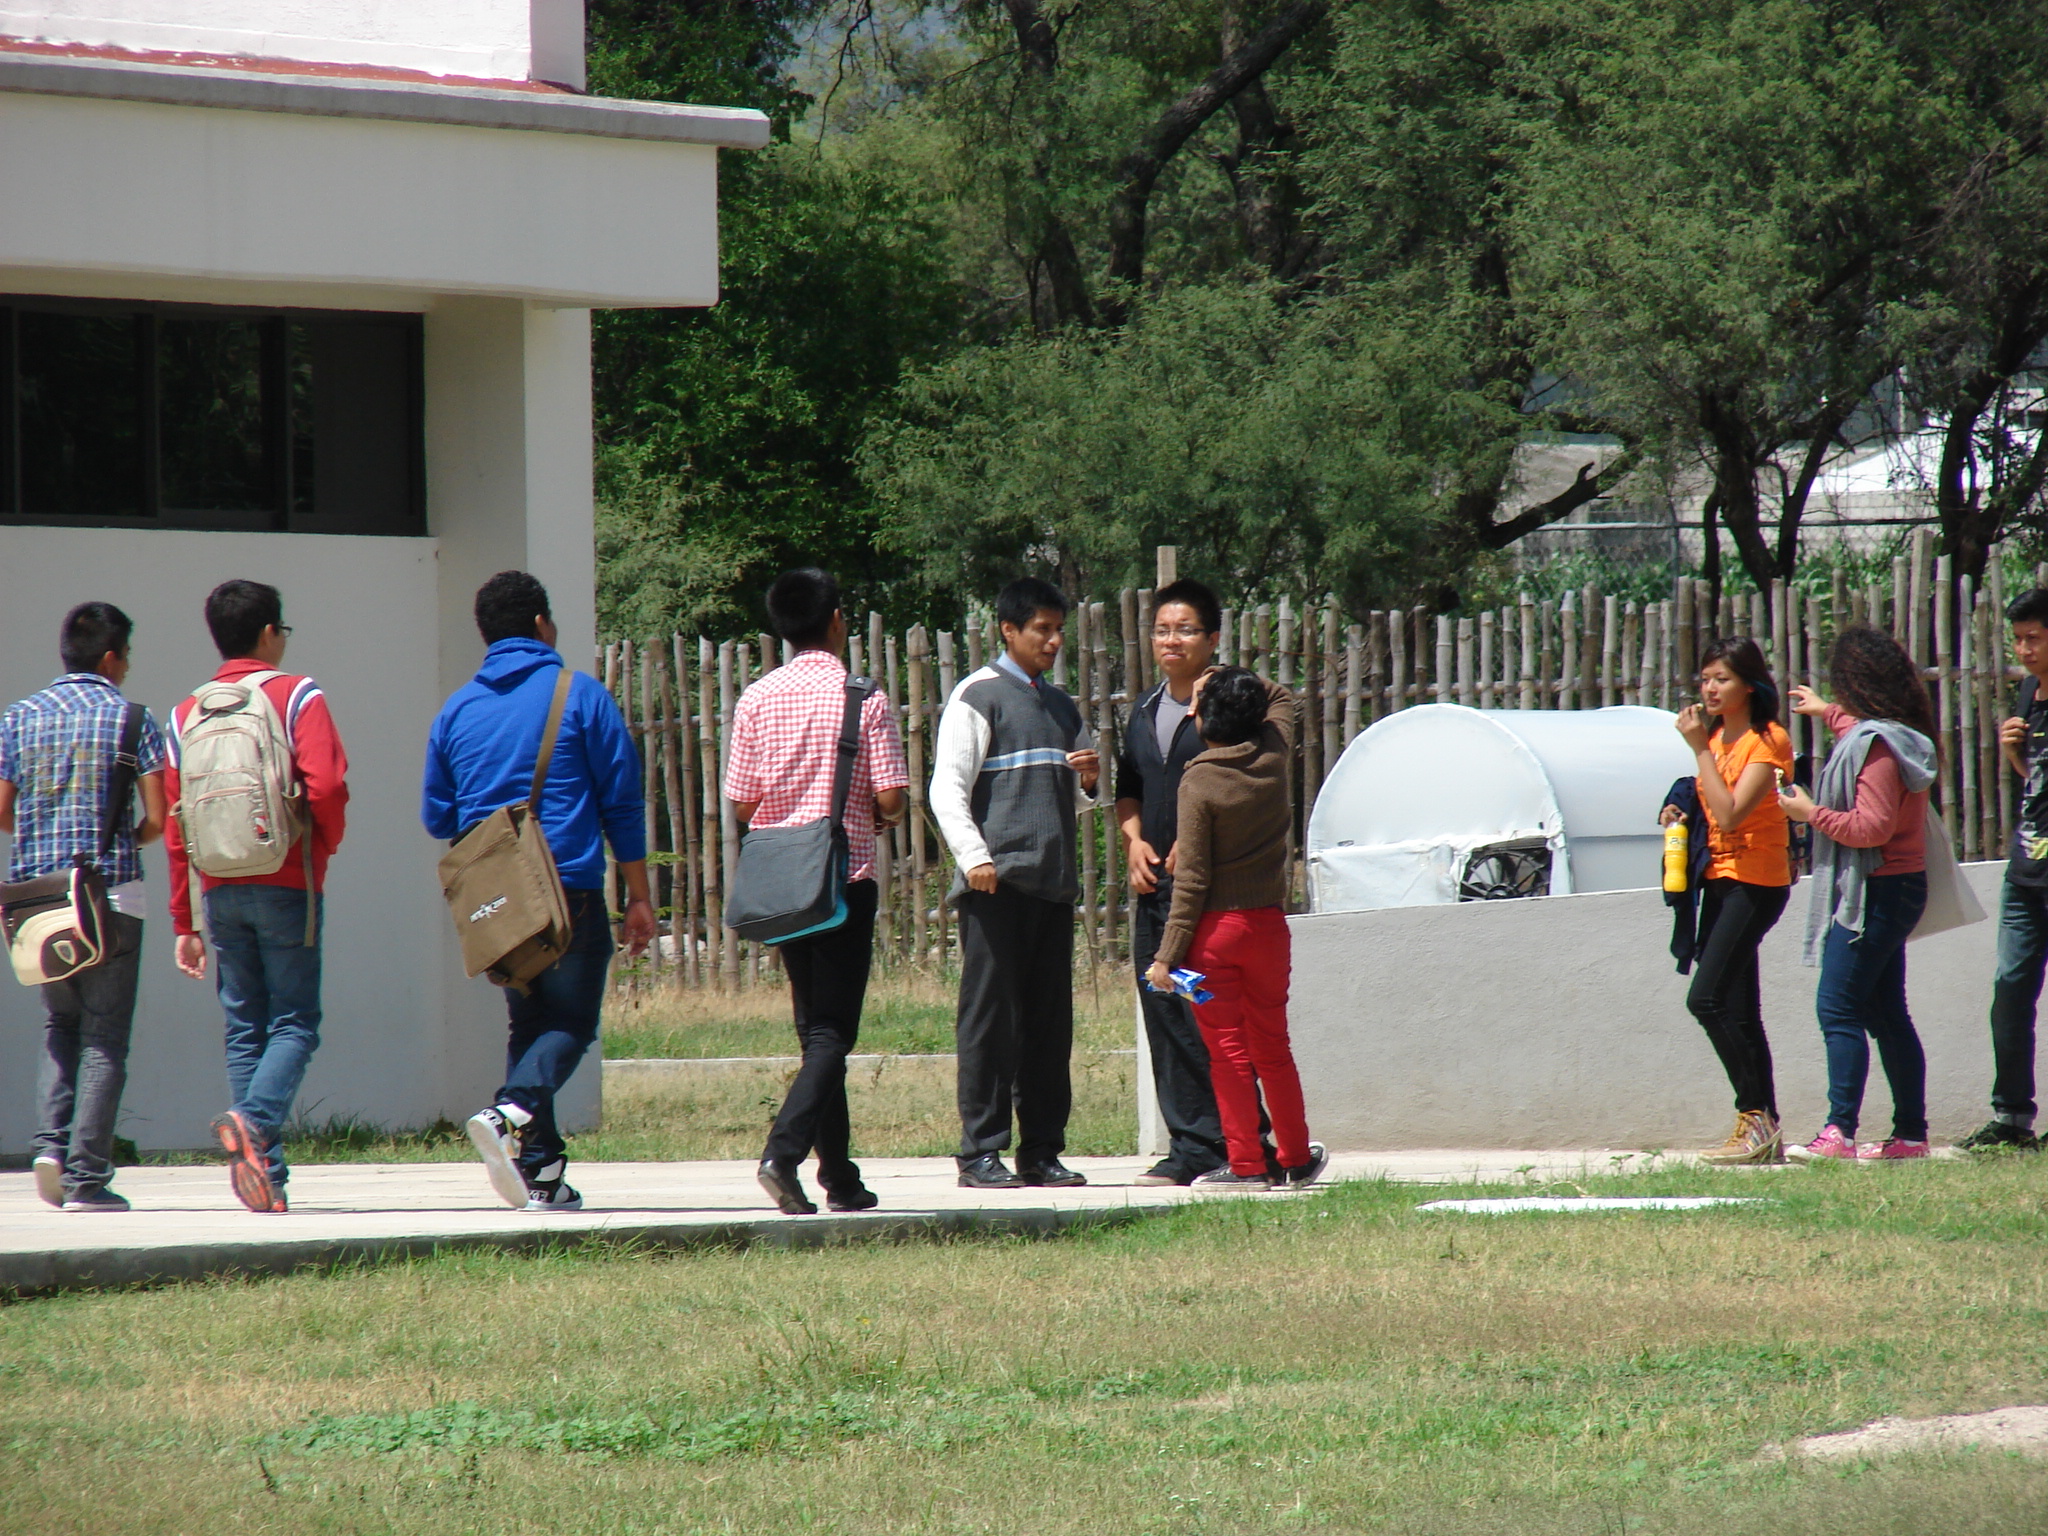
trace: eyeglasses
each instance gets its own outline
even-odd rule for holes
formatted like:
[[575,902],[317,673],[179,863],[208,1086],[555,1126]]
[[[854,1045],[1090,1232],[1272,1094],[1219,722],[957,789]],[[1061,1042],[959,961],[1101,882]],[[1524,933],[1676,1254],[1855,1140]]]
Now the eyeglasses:
[[1208,632],[1198,627],[1192,626],[1169,627],[1159,626],[1151,629],[1151,638],[1161,641],[1172,639],[1191,640],[1202,638]]
[[281,637],[288,638],[293,632],[293,627],[289,625],[280,624],[275,626]]

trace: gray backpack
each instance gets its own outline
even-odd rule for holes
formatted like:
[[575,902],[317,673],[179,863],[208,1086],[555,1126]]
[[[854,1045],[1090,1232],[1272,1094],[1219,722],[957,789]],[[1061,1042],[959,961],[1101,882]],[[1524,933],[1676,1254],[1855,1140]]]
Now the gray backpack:
[[198,876],[227,879],[274,874],[284,866],[294,840],[302,843],[308,896],[308,944],[312,943],[315,924],[310,820],[286,724],[264,690],[264,684],[285,674],[264,670],[239,679],[212,681],[195,692],[192,706],[178,730],[180,793],[175,809],[195,888],[194,911],[198,914]]

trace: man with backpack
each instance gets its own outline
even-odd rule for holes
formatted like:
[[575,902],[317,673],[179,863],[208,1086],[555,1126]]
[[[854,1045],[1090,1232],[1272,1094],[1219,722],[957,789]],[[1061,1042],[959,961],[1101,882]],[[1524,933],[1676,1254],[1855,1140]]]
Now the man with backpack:
[[[528,800],[539,779],[538,820],[566,895],[571,939],[561,958],[508,995],[509,1025],[506,1078],[490,1104],[466,1124],[496,1193],[510,1206],[546,1213],[580,1210],[583,1197],[566,1182],[566,1149],[553,1113],[555,1097],[598,1036],[603,991],[615,946],[604,885],[607,842],[628,890],[622,930],[630,952],[637,956],[654,937],[656,922],[649,895],[640,758],[630,730],[602,683],[575,672],[558,714],[554,705],[567,664],[555,648],[558,635],[544,586],[527,572],[507,571],[491,577],[477,593],[473,612],[488,654],[474,679],[449,698],[429,730],[421,818],[430,835],[453,843],[502,808]],[[545,765],[539,760],[553,718],[554,744]]]
[[2036,1011],[2048,962],[2048,589],[2037,588],[2015,598],[2007,607],[2014,658],[2026,674],[2019,683],[2015,714],[2002,722],[1999,737],[2002,753],[2020,781],[2019,802],[2001,895],[1996,946],[1996,972],[1990,1018],[1994,1065],[1990,1120],[1956,1144],[1967,1152],[2038,1151],[2043,1144],[2035,1132]]
[[836,579],[819,569],[785,571],[767,593],[766,607],[777,634],[797,651],[790,661],[746,688],[735,709],[723,788],[740,821],[754,831],[803,826],[834,816],[842,735],[853,726],[853,750],[839,823],[846,837],[842,919],[834,925],[780,942],[802,1060],[765,1145],[756,1178],[784,1214],[805,1215],[817,1211],[798,1180],[799,1165],[814,1148],[828,1208],[840,1212],[870,1209],[878,1203],[849,1156],[850,1127],[845,1089],[847,1056],[855,1045],[869,971],[878,898],[874,869],[877,829],[903,819],[908,773],[888,698],[864,680],[850,680],[843,656],[848,634]]
[[205,602],[205,622],[223,662],[212,679],[172,710],[168,789],[175,811],[167,839],[177,967],[195,980],[206,976],[208,933],[217,954],[216,991],[224,1013],[229,1108],[213,1122],[237,1197],[253,1212],[282,1213],[288,1209],[282,1133],[319,1040],[325,872],[344,835],[348,797],[346,753],[321,690],[312,678],[280,670],[291,628],[283,623],[280,591],[264,583],[236,578],[218,585]]
[[[14,837],[7,879],[12,886],[87,865],[104,882],[107,928],[101,960],[41,988],[47,1019],[38,1076],[39,1128],[33,1142],[33,1171],[39,1197],[68,1211],[106,1213],[128,1211],[129,1202],[111,1189],[114,1129],[126,1073],[146,907],[138,849],[163,833],[165,741],[145,707],[125,701],[119,689],[128,671],[132,621],[111,603],[89,602],[73,608],[63,620],[60,648],[65,674],[0,714],[0,828]],[[140,789],[144,817],[131,826],[131,787]]]

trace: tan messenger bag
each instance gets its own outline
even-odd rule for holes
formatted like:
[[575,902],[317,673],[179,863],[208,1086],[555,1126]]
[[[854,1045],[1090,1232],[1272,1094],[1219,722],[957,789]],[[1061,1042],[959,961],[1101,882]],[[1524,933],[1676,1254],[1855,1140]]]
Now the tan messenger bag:
[[565,892],[539,820],[540,800],[573,678],[566,666],[560,672],[543,735],[528,800],[499,808],[471,829],[439,861],[440,882],[458,933],[466,976],[487,975],[492,982],[525,995],[530,982],[562,958],[571,943],[572,926]]

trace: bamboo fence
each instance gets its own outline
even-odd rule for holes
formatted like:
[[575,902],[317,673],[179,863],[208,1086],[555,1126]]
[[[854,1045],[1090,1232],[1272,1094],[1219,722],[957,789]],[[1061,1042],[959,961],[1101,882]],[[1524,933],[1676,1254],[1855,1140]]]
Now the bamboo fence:
[[[1584,709],[1629,703],[1675,709],[1692,699],[1696,658],[1712,637],[1744,633],[1759,640],[1781,685],[1823,683],[1827,649],[1842,624],[1868,622],[1888,629],[1921,665],[1938,718],[1944,777],[1939,793],[1961,859],[2001,858],[2009,836],[2014,776],[1997,748],[1997,724],[2011,709],[2003,562],[1995,552],[1983,584],[1956,579],[1925,528],[1893,563],[1889,581],[1851,587],[1838,570],[1826,592],[1787,585],[1713,600],[1704,581],[1679,581],[1672,598],[1643,605],[1586,589],[1455,618],[1421,609],[1374,611],[1355,624],[1332,599],[1289,600],[1224,612],[1219,661],[1250,667],[1294,690],[1298,706],[1295,849],[1297,891],[1301,827],[1327,772],[1358,733],[1400,708],[1445,702],[1500,709]],[[619,639],[600,646],[596,663],[642,747],[650,873],[663,938],[629,984],[734,989],[753,985],[774,969],[773,948],[744,942],[719,921],[742,830],[718,790],[728,726],[740,691],[789,656],[771,634],[750,642],[693,638]],[[850,641],[850,666],[880,683],[902,731],[911,780],[907,823],[878,839],[878,960],[940,966],[955,955],[947,893],[953,867],[927,807],[927,782],[939,711],[956,683],[999,653],[996,627],[890,633],[876,613]],[[1116,962],[1127,955],[1131,895],[1111,802],[1118,738],[1130,701],[1158,681],[1145,632],[1151,589],[1123,589],[1113,602],[1076,603],[1051,680],[1071,693],[1097,736],[1104,764],[1098,804],[1081,813],[1079,939],[1089,961]],[[1822,762],[1829,742],[1816,720],[1790,718],[1795,750]]]

